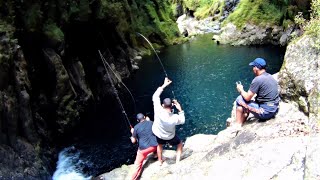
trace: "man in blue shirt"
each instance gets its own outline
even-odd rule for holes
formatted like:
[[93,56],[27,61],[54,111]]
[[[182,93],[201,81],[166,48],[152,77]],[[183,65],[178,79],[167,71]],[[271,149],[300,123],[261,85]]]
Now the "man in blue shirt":
[[[246,120],[250,112],[257,118],[262,120],[266,120],[271,118],[275,116],[278,111],[279,101],[280,101],[278,89],[278,84],[276,80],[270,74],[266,72],[266,61],[262,58],[257,58],[249,64],[252,68],[253,72],[256,76],[253,80],[248,91],[244,91],[243,86],[237,82],[237,89],[240,94],[236,100],[237,107],[236,108],[236,122],[238,126],[242,126],[242,125]],[[255,101],[251,100],[256,94]]]
[[152,129],[153,122],[147,117],[145,117],[142,113],[138,113],[140,114],[137,114],[137,121],[140,122],[131,129],[132,137],[130,137],[132,143],[136,143],[138,141],[139,146],[134,164],[134,171],[131,178],[132,180],[136,180],[140,176],[142,168],[143,162],[149,154],[153,152],[154,153],[156,152],[158,143],[157,144],[156,136],[153,134]]

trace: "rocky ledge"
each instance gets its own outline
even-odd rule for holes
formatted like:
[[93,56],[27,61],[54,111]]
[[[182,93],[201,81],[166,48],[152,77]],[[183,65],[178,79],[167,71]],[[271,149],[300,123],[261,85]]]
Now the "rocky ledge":
[[[279,112],[275,118],[265,122],[261,122],[255,119],[251,119],[245,124],[241,130],[236,130],[231,127],[222,131],[217,135],[211,135],[199,134],[189,137],[184,144],[184,152],[180,163],[175,164],[175,151],[169,150],[164,150],[164,155],[167,159],[165,163],[161,166],[154,160],[150,157],[145,163],[141,179],[234,179],[320,179],[320,167],[317,162],[320,156],[320,136],[319,129],[310,127],[309,119],[306,115],[299,111],[297,103],[291,102],[287,103],[281,102]],[[122,167],[101,175],[96,179],[129,179],[131,170],[133,165],[123,165]]]

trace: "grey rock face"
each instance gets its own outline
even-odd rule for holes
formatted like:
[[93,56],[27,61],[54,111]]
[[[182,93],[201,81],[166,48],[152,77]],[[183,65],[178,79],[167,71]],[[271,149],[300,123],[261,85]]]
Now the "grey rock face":
[[282,88],[280,92],[283,99],[288,100],[293,100],[298,102],[300,109],[307,114],[313,119],[319,118],[320,113],[319,109],[320,105],[320,83],[319,85],[320,71],[319,69],[320,65],[320,57],[319,50],[314,47],[315,40],[311,37],[307,36],[304,36],[287,47],[287,51],[284,60],[284,64],[279,73],[279,83]]
[[27,69],[27,64],[22,51],[16,40],[12,38],[12,34],[5,32],[1,32],[0,51],[0,134],[0,179],[50,179],[50,173],[47,167],[46,158],[43,157],[39,149],[39,138],[35,132],[35,124],[31,108],[30,93],[32,89]]
[[[318,167],[315,158],[320,155],[316,141],[320,143],[320,135],[314,136],[308,124],[308,117],[299,111],[296,103],[286,103],[282,102],[280,106],[280,110],[276,117],[266,122],[260,122],[254,119],[248,122],[244,125],[242,130],[236,132],[231,128],[222,131],[217,135],[196,135],[187,139],[184,146],[185,152],[192,152],[178,164],[174,164],[175,155],[175,151],[168,150],[163,153],[167,161],[160,167],[154,160],[150,160],[145,164],[142,179],[195,179],[193,178],[209,179],[298,179],[319,178]],[[99,177],[109,179],[128,179],[130,176],[132,165],[128,166],[123,166]]]
[[[242,30],[238,30],[236,26],[231,23],[229,23],[221,29],[221,34],[217,35],[214,35],[213,38],[217,40],[223,44],[242,45],[257,45],[270,44],[279,45],[279,41],[283,33],[283,28],[276,26],[265,27],[261,27],[254,25],[250,24],[246,24],[244,28]],[[284,45],[287,42],[283,42]]]

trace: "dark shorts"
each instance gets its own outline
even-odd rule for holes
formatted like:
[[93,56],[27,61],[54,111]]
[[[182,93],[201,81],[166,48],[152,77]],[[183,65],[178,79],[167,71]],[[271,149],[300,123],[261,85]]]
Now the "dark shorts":
[[277,114],[278,110],[278,103],[274,104],[274,103],[267,104],[269,103],[263,104],[259,104],[254,101],[245,101],[241,95],[236,99],[236,104],[237,106],[241,106],[247,109],[257,118],[262,120],[266,120],[272,118]]
[[167,143],[171,145],[179,145],[177,144],[181,143],[181,141],[177,135],[175,135],[174,138],[173,138],[169,140],[164,140],[157,137],[156,137],[158,144],[162,144],[162,145]]

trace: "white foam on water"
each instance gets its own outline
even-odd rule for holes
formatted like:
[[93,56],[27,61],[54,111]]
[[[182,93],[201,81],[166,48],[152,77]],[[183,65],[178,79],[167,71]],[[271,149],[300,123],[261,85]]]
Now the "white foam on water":
[[80,152],[76,150],[74,146],[69,147],[65,148],[59,153],[58,160],[56,170],[53,175],[53,180],[88,180],[92,178],[93,177],[87,177],[80,172],[77,168],[77,165],[81,164],[79,163],[84,163],[79,159],[80,153]]

